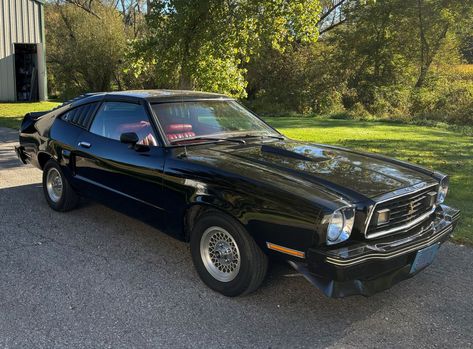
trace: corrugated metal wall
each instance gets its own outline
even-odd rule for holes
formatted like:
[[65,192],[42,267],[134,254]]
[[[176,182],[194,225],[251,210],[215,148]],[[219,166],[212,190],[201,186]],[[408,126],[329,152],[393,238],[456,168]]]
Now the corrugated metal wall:
[[15,87],[14,64],[14,43],[42,43],[42,37],[41,8],[42,4],[33,0],[0,0],[0,101],[15,101],[16,97]]

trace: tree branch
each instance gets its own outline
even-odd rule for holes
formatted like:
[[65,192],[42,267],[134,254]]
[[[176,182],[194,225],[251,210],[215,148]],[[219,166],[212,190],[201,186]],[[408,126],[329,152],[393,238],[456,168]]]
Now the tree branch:
[[339,7],[347,1],[348,0],[340,0],[339,2],[332,6],[333,7],[328,8],[326,12],[322,14],[316,25],[318,25],[321,23],[332,13]]
[[72,4],[80,8],[99,19],[101,19],[101,17],[96,13],[92,10],[92,4],[93,0],[89,0],[87,5],[79,0],[65,0],[65,2]]

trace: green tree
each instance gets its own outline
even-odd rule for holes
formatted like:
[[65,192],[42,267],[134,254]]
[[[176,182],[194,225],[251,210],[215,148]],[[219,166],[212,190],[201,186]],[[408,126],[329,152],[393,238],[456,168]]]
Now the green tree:
[[416,87],[422,87],[425,83],[430,68],[442,46],[447,39],[449,32],[458,30],[467,23],[470,23],[473,14],[471,2],[460,0],[416,0],[416,10],[418,18],[417,22],[420,44],[419,60],[420,64],[419,75],[416,83]]
[[228,1],[218,0],[193,1],[181,0],[163,0],[150,3],[148,19],[148,33],[143,39],[136,42],[136,61],[133,69],[138,74],[150,74],[157,86],[188,89],[192,88],[226,93],[241,97],[245,96],[247,64],[251,58],[258,55],[262,47],[268,44],[278,50],[284,50],[287,45],[298,42],[313,42],[317,40],[318,32],[316,24],[318,19],[320,8],[318,0],[306,1],[288,1],[284,0],[268,1],[232,0]]
[[[472,6],[461,1],[421,0],[422,22],[419,17],[419,0],[394,0],[360,1],[324,0],[321,18],[320,31],[324,33],[316,43],[298,43],[283,51],[277,51],[269,47],[249,64],[248,81],[249,102],[259,111],[274,113],[285,113],[293,111],[300,113],[319,113],[347,111],[364,116],[368,115],[385,116],[433,115],[434,111],[441,110],[444,114],[447,105],[455,103],[469,109],[467,101],[471,88],[458,82],[454,82],[449,74],[451,66],[460,62],[459,46],[462,39],[468,38]],[[449,99],[441,96],[441,87],[449,89]],[[459,110],[450,105],[450,110]]]
[[106,91],[116,87],[120,88],[121,66],[127,46],[127,31],[118,11],[107,6],[97,5],[93,11],[98,15],[93,15],[73,5],[67,4],[63,5],[47,4],[46,11],[47,60],[49,73],[53,88],[64,98],[72,97],[85,92]]

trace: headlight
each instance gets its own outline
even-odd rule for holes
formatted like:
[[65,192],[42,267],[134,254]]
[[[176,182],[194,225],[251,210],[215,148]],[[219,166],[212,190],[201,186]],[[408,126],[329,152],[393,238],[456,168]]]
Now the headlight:
[[335,211],[332,215],[329,221],[327,229],[327,236],[326,241],[327,245],[336,244],[345,241],[349,238],[353,228],[354,222],[355,213],[354,208],[343,208]]
[[437,204],[441,204],[444,202],[448,192],[449,182],[449,180],[447,176],[446,176],[444,177],[443,177],[441,181],[440,181],[438,194],[437,197]]

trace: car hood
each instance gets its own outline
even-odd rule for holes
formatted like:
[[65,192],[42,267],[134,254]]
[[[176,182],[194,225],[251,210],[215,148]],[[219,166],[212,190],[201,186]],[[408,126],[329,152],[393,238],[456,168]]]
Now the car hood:
[[[433,182],[433,178],[424,171],[419,171],[401,163],[387,159],[383,160],[372,154],[363,154],[340,148],[314,144],[309,144],[288,140],[281,141],[249,143],[244,145],[232,146],[217,145],[201,151],[211,155],[207,152],[218,153],[218,167],[224,169],[226,163],[232,168],[236,162],[245,162],[245,174],[251,176],[251,164],[276,174],[296,178],[302,181],[316,183],[353,200],[362,196],[369,198],[373,198],[389,192],[408,187],[423,182]],[[273,174],[270,179],[274,180]]]

